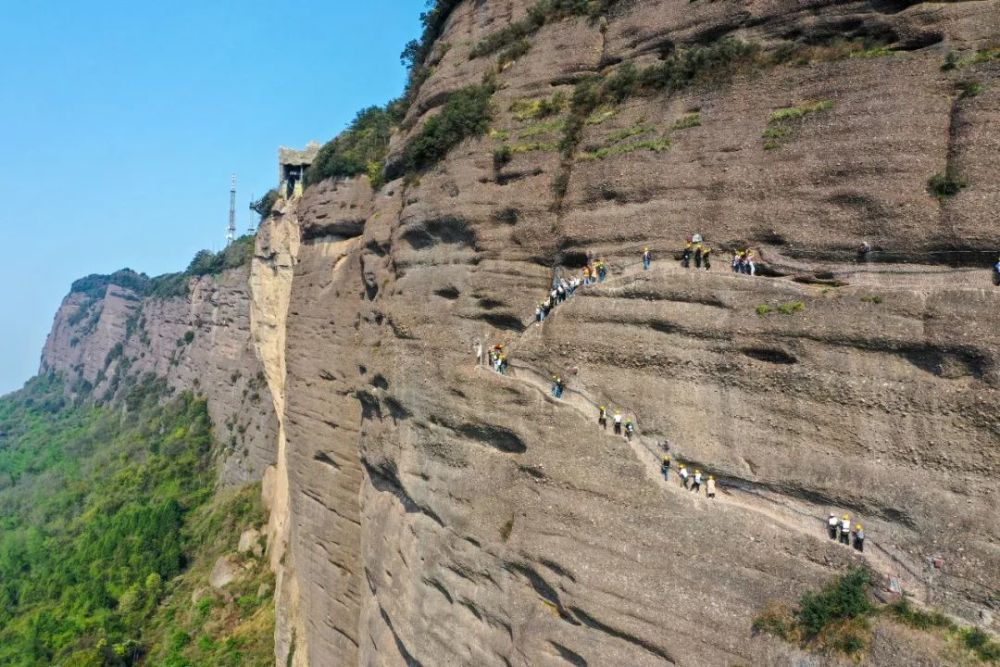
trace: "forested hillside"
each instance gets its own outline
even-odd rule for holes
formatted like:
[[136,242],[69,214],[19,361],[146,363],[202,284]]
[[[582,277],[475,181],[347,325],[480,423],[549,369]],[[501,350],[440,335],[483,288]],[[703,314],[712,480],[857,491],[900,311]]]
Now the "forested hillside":
[[162,382],[149,380],[135,385],[116,405],[74,404],[65,398],[61,377],[52,375],[34,378],[20,391],[0,399],[0,665],[222,665],[269,664],[272,660],[273,611],[267,569],[249,553],[232,560],[240,573],[230,587],[216,591],[207,587],[206,574],[218,556],[234,549],[241,530],[264,521],[257,484],[216,495],[211,426],[205,402],[190,393],[172,394]]

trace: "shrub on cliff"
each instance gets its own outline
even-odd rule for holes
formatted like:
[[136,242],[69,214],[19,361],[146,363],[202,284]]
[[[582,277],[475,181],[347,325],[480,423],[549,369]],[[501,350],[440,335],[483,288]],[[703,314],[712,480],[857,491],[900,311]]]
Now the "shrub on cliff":
[[471,58],[477,58],[500,50],[511,45],[521,42],[538,31],[546,24],[573,16],[584,16],[597,17],[607,12],[618,0],[540,0],[529,9],[526,17],[507,26],[489,35],[474,45],[470,53]]
[[369,165],[382,163],[387,153],[393,124],[390,104],[385,107],[371,106],[359,112],[346,130],[322,147],[306,173],[306,184],[313,184],[329,178],[350,178],[369,172]]
[[250,206],[251,209],[259,214],[263,221],[270,217],[274,205],[277,201],[278,197],[278,189],[272,188],[260,199],[254,202]]
[[400,60],[407,68],[409,72],[407,85],[402,99],[404,108],[412,100],[420,86],[430,73],[427,63],[436,42],[443,32],[444,26],[452,11],[460,4],[461,0],[428,0],[426,5],[430,8],[421,14],[422,33],[420,38],[407,43],[400,56]]
[[484,135],[488,129],[493,113],[491,99],[496,87],[491,81],[458,90],[450,96],[440,113],[426,121],[422,127],[404,148],[402,164],[404,170],[410,172],[422,171],[432,166],[445,157],[450,150],[467,138]]
[[70,291],[86,294],[87,296],[99,298],[103,296],[108,285],[114,285],[131,290],[141,295],[145,293],[149,286],[150,280],[146,274],[136,272],[126,268],[107,275],[93,274],[77,280],[72,283]]
[[802,645],[849,654],[856,654],[865,648],[869,633],[867,620],[874,610],[869,598],[870,578],[868,570],[856,568],[835,580],[820,590],[802,595],[797,609],[793,610],[781,605],[772,604],[754,620],[752,627],[755,633],[768,633]]

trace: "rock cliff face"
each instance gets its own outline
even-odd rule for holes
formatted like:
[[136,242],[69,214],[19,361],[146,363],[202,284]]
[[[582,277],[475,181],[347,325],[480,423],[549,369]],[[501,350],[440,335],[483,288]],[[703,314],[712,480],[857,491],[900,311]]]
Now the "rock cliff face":
[[[207,392],[221,437],[238,439],[223,468],[232,480],[262,475],[271,515],[269,549],[278,576],[277,665],[837,665],[750,632],[752,619],[771,600],[791,601],[853,563],[899,579],[908,595],[971,623],[998,617],[1000,554],[996,480],[1000,467],[1000,296],[984,268],[999,246],[1000,166],[1000,17],[1000,2],[618,0],[602,15],[551,20],[529,36],[515,57],[470,56],[475,43],[526,17],[533,1],[465,0],[452,11],[433,54],[433,66],[393,143],[389,173],[395,172],[406,143],[457,89],[495,77],[493,132],[455,147],[435,169],[373,190],[365,178],[316,184],[261,225],[252,269],[194,283],[190,300],[143,301],[118,286],[87,306],[84,294],[67,296],[45,350],[43,367],[66,370],[106,392],[120,375],[152,371]],[[663,92],[635,94],[588,110],[573,141],[565,142],[575,84],[583,77],[613,77],[630,63],[640,69],[728,38],[754,46],[752,63]],[[540,327],[531,322],[555,275],[575,275],[589,256],[609,262],[609,281],[581,289]],[[930,649],[891,628],[876,632],[870,665],[942,664]],[[664,440],[674,458],[719,480],[717,499],[689,492],[657,472]],[[825,539],[824,520],[830,510],[862,522],[870,540],[864,556]],[[702,233],[717,251],[711,271],[680,268],[675,255],[692,232]],[[512,372],[503,377],[475,364],[475,343],[506,343]],[[599,404],[637,420],[638,434],[630,443],[597,425]],[[763,274],[753,278],[729,271],[727,249],[753,247]],[[935,173],[956,186],[957,195],[934,197],[927,189]],[[569,381],[562,401],[548,395],[554,373]],[[637,265],[644,245],[655,253],[649,272]],[[862,262],[854,251],[864,240],[874,249]],[[541,99],[554,100],[550,115],[538,114]]]
[[[822,522],[831,509],[864,522],[870,543],[864,559],[878,572],[899,577],[912,595],[973,622],[997,603],[1000,526],[994,512],[998,466],[998,293],[989,283],[985,250],[1000,246],[992,212],[1000,204],[995,159],[1000,143],[1000,77],[995,59],[941,71],[948,49],[968,55],[997,45],[998,2],[620,2],[601,18],[571,18],[549,23],[530,37],[530,50],[499,71],[492,136],[465,142],[430,172],[371,191],[364,180],[316,185],[269,225],[293,223],[300,235],[285,323],[284,440],[279,462],[284,544],[277,656],[279,665],[819,664],[750,631],[751,620],[769,600],[791,600],[861,557],[824,539]],[[640,66],[727,37],[797,55],[674,92],[630,97],[589,117],[571,154],[559,153],[560,123],[570,112],[532,119],[530,101],[571,92],[581,75],[608,75],[628,61]],[[395,142],[397,152],[454,90],[478,82],[497,67],[496,56],[469,57],[473,44],[526,15],[530,2],[461,2],[451,14],[434,56],[436,62]],[[733,275],[721,256],[709,272],[680,269],[673,256],[690,232],[702,232],[717,249],[750,245],[764,258],[765,277]],[[608,260],[609,282],[579,292],[540,328],[529,323],[556,270],[576,272],[587,253]],[[714,503],[657,477],[658,444],[669,439],[676,459],[715,475],[722,490]],[[878,635],[872,661],[901,665],[936,659],[889,632]],[[596,426],[599,403],[636,417],[640,435],[630,444]],[[513,370],[507,378],[475,366],[476,341],[507,343]],[[930,196],[928,178],[951,167],[968,183],[955,197]],[[564,401],[547,395],[552,373],[569,379]],[[645,244],[657,257],[649,273],[635,265]],[[493,152],[504,141],[513,147],[510,162],[495,165]],[[855,262],[854,250],[863,239],[876,249],[865,263]],[[964,97],[955,83],[975,80],[979,94]],[[927,569],[927,557],[942,558],[941,570]]]
[[76,390],[89,389],[96,398],[112,397],[122,385],[150,375],[163,378],[175,389],[196,391],[206,395],[218,442],[223,445],[219,465],[221,484],[235,484],[261,479],[266,468],[274,464],[277,422],[264,370],[251,336],[250,293],[247,269],[237,269],[219,275],[191,279],[188,297],[157,298],[143,297],[131,289],[113,283],[91,293],[71,292],[62,302],[42,354],[41,370],[63,371]]

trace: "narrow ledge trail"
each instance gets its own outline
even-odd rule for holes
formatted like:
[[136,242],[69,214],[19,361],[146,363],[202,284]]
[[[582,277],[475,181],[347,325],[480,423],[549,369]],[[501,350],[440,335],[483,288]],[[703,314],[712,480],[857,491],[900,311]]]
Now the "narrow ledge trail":
[[[717,475],[717,496],[712,500],[699,493],[695,495],[680,485],[676,470],[668,481],[660,471],[661,452],[657,440],[642,434],[640,416],[622,402],[612,401],[614,405],[622,407],[634,420],[636,431],[631,440],[626,440],[635,457],[642,463],[647,477],[666,493],[679,494],[688,499],[696,511],[710,511],[712,505],[729,506],[757,515],[776,525],[822,544],[831,542],[826,535],[827,507],[786,496],[749,480]],[[477,367],[502,382],[514,381],[531,386],[551,403],[572,409],[606,437],[623,438],[609,433],[596,423],[600,402],[584,390],[568,386],[559,400],[551,395],[551,372],[511,357],[518,347],[541,335],[545,324],[537,325],[533,321],[508,347],[510,374],[501,376],[485,366]],[[864,553],[851,550],[851,556],[885,577],[899,581],[903,591],[917,603],[928,605],[932,597],[932,583],[922,565],[892,545],[883,545],[867,536]],[[914,290],[923,287],[941,287],[943,271],[895,270],[873,272],[869,265],[861,265],[857,270],[838,272],[838,277],[862,277],[861,284],[871,286],[874,281],[881,288]],[[649,270],[640,269],[641,261],[628,264],[608,264],[621,271],[602,282],[579,286],[577,290],[594,291],[625,287],[636,282],[636,277],[695,272],[694,268],[686,269],[669,260],[660,260]],[[976,268],[951,271],[950,286],[957,289],[986,289]],[[733,280],[778,280],[798,286],[805,292],[815,286],[794,281],[792,276],[770,277],[730,273],[728,261],[711,273],[723,273]],[[671,453],[674,462],[680,461],[707,471],[712,466],[682,455],[678,448]],[[562,310],[572,305],[575,299],[571,296],[550,312],[546,319],[557,317]],[[961,280],[954,280],[956,274],[961,274]]]

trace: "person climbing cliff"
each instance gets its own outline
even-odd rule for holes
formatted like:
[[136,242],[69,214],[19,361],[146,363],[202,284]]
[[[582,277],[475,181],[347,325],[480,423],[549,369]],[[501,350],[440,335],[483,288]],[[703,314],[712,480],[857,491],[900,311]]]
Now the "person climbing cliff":
[[606,430],[607,428],[607,411],[605,406],[601,405],[599,408],[598,424]]
[[644,270],[648,270],[650,266],[651,262],[651,253],[648,247],[645,247],[643,253],[642,258],[643,266]]
[[706,489],[707,497],[715,499],[716,494],[716,484],[714,476],[710,475],[707,480]]
[[702,481],[702,474],[700,470],[696,469],[695,472],[690,490],[696,493],[700,492]]
[[839,522],[836,517],[832,511],[829,515],[827,522],[828,531],[828,535],[831,540],[837,540]]
[[671,457],[668,455],[662,457],[661,468],[661,474],[666,482],[669,478],[669,474],[671,461]]
[[627,419],[624,426],[625,436],[626,440],[630,441],[635,431],[635,427],[632,419]]
[[613,430],[616,435],[622,435],[622,416],[620,412],[616,411],[613,418]]
[[682,257],[681,264],[683,268],[689,268],[691,259],[693,254],[693,244],[690,242],[688,242],[682,253]]
[[559,400],[562,396],[565,386],[563,379],[559,376],[553,376],[552,381],[553,379],[552,395]]
[[702,259],[703,267],[706,271],[711,269],[710,257],[712,250],[709,246],[704,246],[702,253]]
[[694,254],[694,264],[696,269],[700,269],[702,265],[703,249],[701,242],[695,245]]
[[993,284],[996,286],[1000,286],[1000,258],[999,258],[993,268]]
[[688,487],[689,473],[684,463],[679,465],[678,475],[681,481],[682,487],[686,489]]
[[840,526],[839,538],[839,542],[846,545],[850,544],[851,524],[849,515],[845,514],[842,519]]
[[597,272],[599,281],[604,282],[607,276],[607,266],[603,260],[599,260],[596,265]]
[[853,545],[854,549],[860,552],[864,552],[864,541],[865,537],[863,528],[861,524],[856,524],[853,536]]

